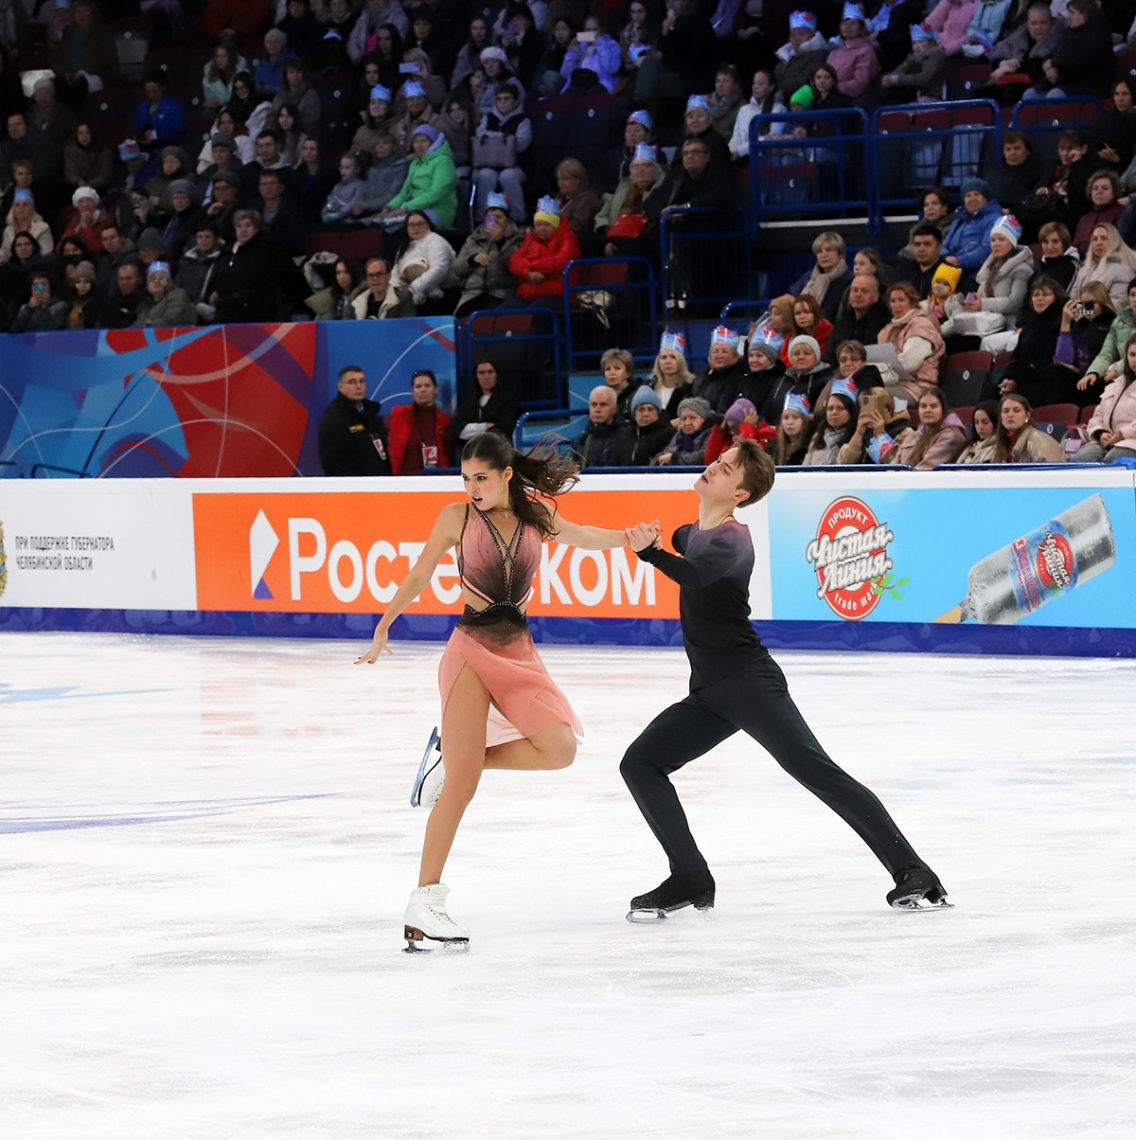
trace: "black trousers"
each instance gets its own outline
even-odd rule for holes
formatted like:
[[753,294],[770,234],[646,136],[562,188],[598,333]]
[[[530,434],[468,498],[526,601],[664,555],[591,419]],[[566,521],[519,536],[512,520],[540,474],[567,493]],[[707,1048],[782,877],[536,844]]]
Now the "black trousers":
[[692,836],[687,819],[669,775],[741,730],[749,734],[794,778],[846,821],[892,874],[909,867],[926,867],[875,795],[836,765],[820,746],[790,696],[783,673],[771,658],[760,659],[717,683],[694,693],[660,713],[628,749],[619,769],[635,801],[667,855],[672,874],[707,870],[707,865]]

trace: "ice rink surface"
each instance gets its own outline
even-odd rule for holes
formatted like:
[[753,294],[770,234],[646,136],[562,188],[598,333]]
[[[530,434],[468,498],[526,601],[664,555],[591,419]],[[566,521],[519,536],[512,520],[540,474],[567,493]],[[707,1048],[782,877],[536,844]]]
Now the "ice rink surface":
[[686,911],[655,927],[626,924],[627,899],[664,878],[666,864],[617,775],[623,749],[650,717],[686,690],[686,661],[679,651],[559,647],[544,654],[589,732],[574,768],[544,775],[486,774],[448,867],[452,912],[473,928],[469,955],[403,955],[401,916],[416,874],[423,815],[407,806],[410,779],[436,712],[437,645],[401,644],[375,668],[353,668],[358,643],[11,634],[0,636],[0,1135],[7,1140],[218,1140],[738,1138],[1064,1138],[1136,1136],[1134,664],[1114,661],[780,654],[796,699],[834,757],[876,791],[948,888],[956,910],[910,915],[885,908],[889,877],[854,835],[743,736],[731,740],[678,777],[694,829],[718,879],[718,908],[707,918]]

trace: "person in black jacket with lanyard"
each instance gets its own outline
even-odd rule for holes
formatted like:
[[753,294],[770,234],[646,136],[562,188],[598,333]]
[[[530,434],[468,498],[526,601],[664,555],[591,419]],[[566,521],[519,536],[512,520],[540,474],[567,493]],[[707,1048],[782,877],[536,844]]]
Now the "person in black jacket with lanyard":
[[348,364],[338,373],[338,394],[328,406],[320,423],[318,435],[320,465],[326,476],[375,476],[392,474],[387,431],[379,403],[366,399],[366,376],[362,367]]
[[476,389],[457,407],[453,428],[453,437],[460,447],[471,439],[485,431],[495,431],[511,440],[520,411],[515,401],[504,387],[493,362],[483,358],[475,366]]
[[628,529],[626,538],[636,555],[679,584],[683,641],[691,666],[690,695],[662,712],[627,750],[620,772],[669,860],[671,875],[653,890],[632,899],[629,921],[652,921],[687,905],[706,910],[715,904],[715,882],[693,836],[669,775],[741,730],[761,744],[785,770],[845,820],[856,831],[894,878],[897,886],[886,896],[890,906],[915,910],[925,904],[945,905],[946,890],[908,842],[876,796],[837,766],[819,744],[793,702],[782,673],[761,642],[750,621],[749,585],[755,559],[750,531],[734,519],[734,510],[761,500],[771,491],[775,473],[772,460],[755,441],[742,439],[709,465],[694,486],[700,498],[698,522],[680,527],[673,536],[674,554],[661,549],[657,524],[640,523]]

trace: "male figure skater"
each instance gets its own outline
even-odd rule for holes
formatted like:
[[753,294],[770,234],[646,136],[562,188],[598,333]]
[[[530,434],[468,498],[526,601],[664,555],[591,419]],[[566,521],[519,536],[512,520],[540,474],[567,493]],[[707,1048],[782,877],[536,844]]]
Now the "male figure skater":
[[669,858],[671,875],[656,888],[631,900],[630,921],[652,921],[682,907],[711,908],[715,898],[715,881],[693,837],[669,775],[740,730],[747,732],[788,772],[852,826],[896,880],[896,887],[886,895],[890,905],[904,910],[948,905],[943,885],[906,840],[877,797],[833,763],[813,735],[790,696],[782,673],[750,624],[748,590],[754,558],[749,530],[734,520],[734,510],[763,499],[773,487],[773,460],[752,440],[742,440],[707,467],[695,485],[700,501],[698,522],[679,527],[672,540],[676,555],[662,550],[657,525],[641,523],[627,530],[629,543],[638,555],[679,584],[681,626],[691,668],[690,695],[661,713],[627,750],[620,771],[646,820]]

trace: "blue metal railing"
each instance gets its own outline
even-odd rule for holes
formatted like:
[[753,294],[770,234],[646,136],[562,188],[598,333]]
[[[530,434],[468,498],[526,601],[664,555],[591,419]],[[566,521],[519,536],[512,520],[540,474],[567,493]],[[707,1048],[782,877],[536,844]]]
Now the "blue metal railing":
[[730,298],[752,297],[757,286],[753,267],[752,232],[746,212],[742,208],[722,209],[682,206],[664,213],[659,223],[660,261],[663,267],[667,308],[718,306]]
[[555,308],[502,308],[475,311],[466,319],[461,340],[462,352],[459,376],[472,377],[477,359],[486,356],[507,376],[516,399],[524,406],[532,408],[557,407],[565,401],[564,340],[559,315]]
[[660,303],[656,270],[648,258],[633,256],[620,258],[583,258],[570,261],[563,271],[563,315],[566,343],[567,370],[574,371],[595,366],[602,352],[615,345],[630,351],[637,361],[652,360],[657,350]]

